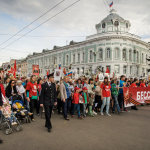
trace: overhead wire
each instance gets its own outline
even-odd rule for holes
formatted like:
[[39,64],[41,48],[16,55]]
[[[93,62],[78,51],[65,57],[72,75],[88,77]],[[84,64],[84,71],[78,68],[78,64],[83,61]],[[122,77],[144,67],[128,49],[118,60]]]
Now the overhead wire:
[[0,46],[1,46],[10,40],[24,30],[38,20],[44,16],[58,6],[66,0],[63,0],[61,1],[49,9],[37,18],[27,25],[21,29],[9,38],[3,42],[1,44],[0,42]]
[[2,50],[6,48],[11,45],[25,36],[38,28],[42,25],[54,18],[60,14],[73,6],[80,1],[82,0],[78,0],[76,1],[63,9],[54,15],[43,22],[34,28],[24,34],[20,37],[10,43],[4,47],[0,49]]

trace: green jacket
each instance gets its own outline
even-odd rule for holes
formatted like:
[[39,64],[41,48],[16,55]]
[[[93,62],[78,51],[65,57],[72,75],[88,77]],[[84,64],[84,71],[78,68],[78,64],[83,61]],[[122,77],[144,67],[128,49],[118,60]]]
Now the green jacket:
[[115,83],[114,82],[111,86],[111,94],[114,95],[118,95],[118,90]]

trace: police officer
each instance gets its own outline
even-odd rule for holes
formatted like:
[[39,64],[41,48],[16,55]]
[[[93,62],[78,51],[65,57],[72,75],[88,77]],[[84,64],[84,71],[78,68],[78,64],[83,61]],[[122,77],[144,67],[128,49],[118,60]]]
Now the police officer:
[[57,105],[56,88],[54,81],[54,73],[51,73],[53,74],[49,74],[48,77],[47,75],[48,81],[42,84],[42,87],[40,99],[40,106],[43,107],[44,105],[45,113],[45,120],[46,118],[45,126],[48,130],[48,132],[51,132],[52,127],[51,120],[50,122],[52,110],[54,105]]

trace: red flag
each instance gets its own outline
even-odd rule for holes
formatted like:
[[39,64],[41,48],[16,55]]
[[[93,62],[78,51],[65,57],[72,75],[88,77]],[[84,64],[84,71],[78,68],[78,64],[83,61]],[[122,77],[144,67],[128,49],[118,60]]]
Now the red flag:
[[17,70],[16,64],[16,60],[15,59],[14,68],[15,73]]
[[47,77],[49,74],[49,70],[47,70]]
[[107,66],[106,72],[104,72],[110,74],[110,71],[108,67]]
[[14,70],[13,75],[15,79],[16,77],[16,73],[17,69],[16,64],[16,59],[14,65]]
[[63,72],[66,76],[66,69],[64,67]]

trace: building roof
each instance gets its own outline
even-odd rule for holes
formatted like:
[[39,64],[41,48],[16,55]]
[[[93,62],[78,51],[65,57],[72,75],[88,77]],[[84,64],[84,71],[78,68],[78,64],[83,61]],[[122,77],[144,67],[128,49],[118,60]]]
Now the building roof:
[[119,20],[117,21],[122,22],[126,21],[126,20],[119,16],[116,12],[117,11],[113,9],[110,11],[110,14],[100,22],[111,22],[113,20]]

